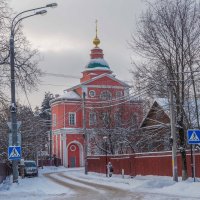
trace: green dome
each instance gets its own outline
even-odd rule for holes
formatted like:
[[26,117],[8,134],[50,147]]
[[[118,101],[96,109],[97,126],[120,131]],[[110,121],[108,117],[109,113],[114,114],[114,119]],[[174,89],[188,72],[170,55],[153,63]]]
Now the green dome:
[[102,58],[97,58],[99,59],[91,59],[90,61],[86,66],[87,69],[96,69],[94,68],[101,69],[109,69],[110,71],[110,68],[107,62]]

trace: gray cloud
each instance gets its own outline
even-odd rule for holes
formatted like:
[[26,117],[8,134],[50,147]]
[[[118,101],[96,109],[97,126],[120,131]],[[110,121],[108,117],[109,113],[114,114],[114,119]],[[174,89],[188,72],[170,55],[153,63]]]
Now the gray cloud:
[[[23,21],[23,25],[25,34],[34,47],[39,49],[44,60],[40,65],[41,69],[53,73],[59,73],[81,77],[81,73],[89,60],[89,55],[90,51],[93,47],[92,41],[95,35],[95,20],[98,19],[99,23],[98,22],[99,31],[98,35],[101,41],[100,47],[104,50],[105,59],[106,59],[112,69],[119,79],[124,80],[131,77],[128,70],[131,68],[131,63],[130,59],[131,53],[127,45],[127,40],[130,40],[131,33],[135,31],[135,20],[146,6],[142,0],[103,0],[99,1],[91,0],[56,0],[58,7],[54,9],[48,9],[48,13],[44,16],[36,16]],[[78,79],[72,79],[53,77],[42,77],[42,84],[37,92],[35,92],[29,95],[32,106],[40,105],[46,90],[54,93],[58,93],[67,88],[79,83]],[[44,0],[9,0],[10,5],[16,13],[28,9],[42,6],[54,1]],[[63,86],[52,86],[54,85],[65,85]]]

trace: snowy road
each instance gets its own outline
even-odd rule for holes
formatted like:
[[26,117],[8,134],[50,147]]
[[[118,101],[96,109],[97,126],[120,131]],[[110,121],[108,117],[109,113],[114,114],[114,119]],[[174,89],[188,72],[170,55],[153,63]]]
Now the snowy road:
[[43,175],[48,178],[52,181],[63,186],[71,189],[75,192],[72,196],[68,198],[60,196],[55,199],[60,200],[68,200],[66,199],[75,200],[127,200],[145,200],[149,199],[160,200],[186,200],[199,199],[197,198],[188,198],[181,196],[176,196],[156,194],[140,192],[133,192],[126,190],[113,187],[95,183],[92,183],[85,180],[82,180],[70,177],[71,176],[66,175],[66,172],[59,172],[55,173],[48,173]]
[[192,179],[185,181],[174,182],[171,177],[147,176],[137,176],[133,178],[127,176],[123,178],[121,175],[114,175],[110,178],[106,178],[105,174],[93,173],[84,174],[84,168],[73,168],[73,169],[61,167],[46,167],[43,169],[39,169],[39,177],[20,179],[18,184],[12,184],[12,177],[8,179],[2,184],[0,184],[0,200],[72,200],[195,200],[200,199],[200,178],[194,183]]

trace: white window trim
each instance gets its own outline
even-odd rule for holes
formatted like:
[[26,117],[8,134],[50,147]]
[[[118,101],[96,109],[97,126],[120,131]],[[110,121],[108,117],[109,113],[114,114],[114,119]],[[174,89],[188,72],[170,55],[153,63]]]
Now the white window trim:
[[104,125],[108,125],[110,123],[109,118],[109,113],[108,112],[104,112],[103,115],[103,121]]
[[123,96],[123,92],[121,91],[116,91],[116,99],[117,99]]
[[[76,124],[76,113],[74,112],[69,112],[68,117],[70,127],[71,126],[75,126]],[[70,121],[70,115],[73,114],[74,116],[74,124],[71,124]]]
[[[96,94],[95,90],[89,90],[89,94],[90,97],[95,97],[96,95]],[[90,93],[93,92],[94,92],[94,95],[91,95]]]
[[[95,125],[96,123],[96,113],[94,112],[90,112],[89,115],[89,125]],[[94,115],[93,114],[94,118],[94,119],[91,120],[91,117],[90,117],[93,113]]]
[[[100,98],[103,100],[112,100],[112,93],[108,90],[103,90],[100,94]],[[103,93],[106,93],[110,95],[108,99],[108,96],[103,96]]]

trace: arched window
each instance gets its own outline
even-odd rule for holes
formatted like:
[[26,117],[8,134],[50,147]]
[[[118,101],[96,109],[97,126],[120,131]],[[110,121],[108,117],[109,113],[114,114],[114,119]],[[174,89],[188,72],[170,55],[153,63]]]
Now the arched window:
[[103,100],[111,100],[112,99],[112,95],[111,92],[110,92],[106,90],[107,91],[102,91],[100,95],[100,98]]
[[117,91],[116,93],[116,97],[117,99],[123,96],[123,92],[121,91]]

